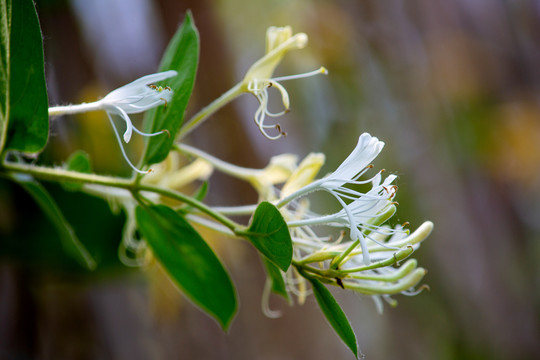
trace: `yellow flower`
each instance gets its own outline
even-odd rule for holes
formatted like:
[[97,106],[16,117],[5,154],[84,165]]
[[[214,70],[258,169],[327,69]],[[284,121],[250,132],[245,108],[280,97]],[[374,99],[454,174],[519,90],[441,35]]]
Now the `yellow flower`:
[[325,155],[321,153],[310,153],[299,165],[293,174],[289,177],[287,181],[284,185],[281,192],[281,197],[283,198],[293,193],[299,189],[313,182],[320,169],[324,163],[325,159]]
[[[273,125],[266,125],[264,122],[266,116],[275,117],[280,116],[289,111],[290,103],[289,96],[286,90],[279,82],[282,81],[307,77],[319,74],[327,74],[327,70],[323,67],[311,72],[288,76],[272,78],[274,71],[281,61],[285,54],[291,50],[300,49],[304,48],[308,41],[308,36],[304,33],[292,34],[292,30],[290,26],[284,27],[269,27],[266,34],[266,55],[253,64],[246,74],[241,84],[242,91],[251,93],[256,96],[259,101],[260,105],[255,113],[254,120],[263,135],[270,139],[276,139],[286,134],[281,129],[279,124]],[[284,110],[278,113],[271,113],[268,109],[268,87],[275,87],[281,94]],[[277,129],[278,135],[272,136],[265,130],[269,128]]]

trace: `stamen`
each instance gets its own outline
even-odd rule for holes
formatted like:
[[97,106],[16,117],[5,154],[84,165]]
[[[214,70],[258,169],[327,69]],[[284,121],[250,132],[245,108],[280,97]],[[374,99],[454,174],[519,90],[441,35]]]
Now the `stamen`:
[[277,130],[281,135],[282,136],[286,137],[287,135],[288,134],[284,131],[282,129],[280,125],[281,124],[276,124],[275,127]]
[[280,311],[270,310],[269,300],[271,292],[272,286],[271,280],[267,279],[265,283],[265,285],[262,296],[261,303],[262,310],[265,315],[270,318],[278,318],[282,315]]
[[422,284],[417,290],[413,291],[406,290],[400,293],[407,296],[415,296],[419,294],[424,290],[430,291],[430,289],[429,285],[425,284]]
[[328,70],[326,68],[322,67],[318,69],[313,71],[301,74],[285,76],[281,77],[272,78],[271,80],[276,81],[282,81],[296,79],[309,77],[321,74],[326,75],[328,74]]
[[167,133],[170,138],[170,132],[166,129],[164,129],[158,132],[152,133],[145,133],[139,130],[135,127],[133,125],[132,129],[137,133],[142,136],[149,137],[151,137],[163,134],[163,133]]
[[266,107],[265,110],[265,114],[271,117],[279,117],[284,115],[290,111],[289,109],[285,109],[282,111],[278,113],[274,113],[270,112]]
[[145,171],[140,170],[134,166],[127,156],[119,134],[117,130],[113,120],[109,113],[107,111],[107,115],[109,119],[112,126],[123,156],[126,161],[132,169],[139,173],[143,174],[147,174],[151,172],[153,170],[152,169]]

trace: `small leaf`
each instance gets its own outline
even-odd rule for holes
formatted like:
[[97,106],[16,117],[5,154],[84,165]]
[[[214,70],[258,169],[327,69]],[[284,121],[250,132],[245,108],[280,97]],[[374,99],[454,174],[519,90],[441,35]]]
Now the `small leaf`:
[[205,180],[192,196],[195,199],[199,201],[203,201],[208,192],[208,182],[206,181]]
[[357,343],[355,334],[346,316],[340,306],[327,288],[319,281],[313,278],[308,278],[312,285],[313,291],[320,308],[331,325],[339,336],[354,354],[358,358],[358,354]]
[[[208,182],[206,181],[201,184],[201,185],[195,192],[191,197],[198,201],[202,201],[206,195],[208,191]],[[193,208],[192,206],[188,205],[184,205],[176,210],[178,214],[183,215],[188,214]]]
[[237,303],[235,289],[227,272],[213,251],[196,231],[188,222],[169,207],[162,205],[136,207],[136,219],[140,230],[158,260],[172,279],[191,300],[203,310],[218,320],[223,328],[227,329],[237,309]]
[[262,260],[267,272],[267,274],[272,283],[272,292],[282,296],[284,298],[289,302],[291,301],[289,294],[288,294],[282,273],[278,267],[264,257],[261,257]]
[[249,227],[243,234],[264,256],[275,264],[283,271],[287,271],[292,261],[292,242],[287,225],[278,209],[273,205],[268,202],[262,202],[256,209]]
[[188,12],[182,25],[177,31],[166,50],[161,62],[159,71],[176,70],[178,75],[167,80],[167,85],[175,92],[169,104],[148,111],[145,117],[145,130],[152,132],[157,132],[165,129],[170,132],[170,137],[164,136],[156,136],[149,139],[144,153],[143,164],[149,165],[160,162],[165,159],[182,124],[187,104],[192,92],[195,79],[199,55],[199,37],[190,12]]
[[24,152],[38,152],[45,146],[48,138],[48,101],[45,80],[42,36],[38,18],[33,1],[29,0],[5,0],[0,3],[0,54],[0,150],[7,149],[18,150]]
[[[87,153],[81,150],[78,150],[71,155],[66,162],[65,167],[68,170],[84,173],[88,174],[92,172],[92,169],[89,157]],[[83,185],[82,183],[70,182],[65,182],[61,184],[66,190],[73,191],[77,191],[81,189]]]
[[19,175],[12,178],[23,187],[34,199],[56,228],[60,237],[64,248],[67,253],[81,264],[91,270],[96,269],[96,264],[94,260],[87,250],[77,237],[74,231],[63,215],[53,198],[49,194],[45,188],[31,177],[26,175]]

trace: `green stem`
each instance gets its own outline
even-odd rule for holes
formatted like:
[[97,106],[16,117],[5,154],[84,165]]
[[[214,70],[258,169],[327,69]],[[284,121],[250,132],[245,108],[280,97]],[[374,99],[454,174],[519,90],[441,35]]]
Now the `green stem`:
[[67,170],[60,168],[54,168],[46,167],[24,164],[4,162],[1,166],[10,172],[19,173],[23,173],[31,175],[39,179],[58,182],[65,181],[83,183],[96,184],[114,187],[130,189],[131,190],[134,186],[134,180],[93,174],[88,174]]
[[228,103],[233,100],[244,92],[244,86],[242,82],[240,82],[223,94],[221,96],[205,107],[196,114],[189,120],[185,124],[180,130],[176,139],[180,140],[183,138],[193,130],[205,120],[221,108]]
[[181,193],[164,188],[159,187],[151,185],[141,184],[137,185],[137,190],[142,191],[147,191],[157,193],[164,196],[177,200],[197,208],[202,212],[210,216],[230,229],[236,234],[241,233],[243,227],[235,222],[224,216],[214,211],[209,207],[203,203],[195,199]]
[[52,168],[22,164],[4,162],[1,166],[9,172],[30,175],[38,179],[59,182],[65,181],[82,183],[95,184],[119,188],[123,188],[129,190],[134,194],[140,191],[147,191],[156,193],[182,202],[192,206],[198,209],[202,212],[210,216],[230,229],[236,234],[240,233],[244,227],[214,211],[206,205],[184,194],[171,190],[155,186],[137,183],[135,179],[128,179],[82,173],[58,168]]
[[344,275],[343,271],[339,270],[329,269],[321,269],[306,265],[298,261],[294,260],[292,261],[293,267],[294,265],[297,270],[303,270],[300,272],[305,274],[307,272],[314,274],[316,274],[324,278],[329,278],[340,277],[344,276]]
[[342,272],[347,273],[353,273],[360,272],[393,265],[398,264],[402,260],[408,257],[414,252],[414,249],[411,245],[406,248],[398,251],[388,258],[368,265],[355,268],[343,269]]

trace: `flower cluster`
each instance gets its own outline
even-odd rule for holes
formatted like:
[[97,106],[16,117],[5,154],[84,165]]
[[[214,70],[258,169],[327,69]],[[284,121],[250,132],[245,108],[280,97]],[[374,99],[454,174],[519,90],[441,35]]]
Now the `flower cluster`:
[[[397,190],[395,175],[384,176],[383,170],[370,173],[373,169],[372,163],[383,149],[385,143],[367,133],[360,135],[354,149],[335,171],[319,179],[315,179],[325,160],[325,155],[318,153],[309,154],[299,165],[295,155],[285,154],[274,157],[265,169],[249,169],[230,164],[191,146],[184,144],[176,144],[166,160],[156,166],[154,174],[142,178],[138,184],[151,184],[163,189],[177,189],[196,180],[206,180],[215,169],[250,183],[258,193],[260,202],[265,201],[275,205],[288,227],[293,247],[292,265],[286,273],[282,273],[288,294],[296,294],[301,304],[308,294],[308,278],[372,296],[381,312],[383,300],[395,305],[391,295],[398,294],[413,295],[423,288],[418,286],[426,271],[413,259],[407,259],[431,232],[433,224],[427,221],[410,234],[404,225],[390,226],[386,224],[396,211],[395,197]],[[246,92],[256,96],[260,105],[254,116],[255,122],[264,136],[274,140],[284,135],[279,124],[268,126],[265,121],[266,116],[281,116],[290,109],[289,96],[281,81],[328,73],[323,67],[308,73],[284,77],[272,77],[275,69],[288,51],[305,47],[307,43],[307,35],[300,33],[293,35],[290,27],[270,27],[266,35],[266,55],[253,64],[241,82],[186,123],[179,135],[185,135],[212,113],[241,93]],[[153,136],[169,132],[143,133],[133,125],[128,114],[137,113],[168,103],[172,99],[173,89],[153,84],[177,75],[175,71],[167,71],[143,77],[110,93],[95,103],[49,108],[50,115],[103,109],[108,115],[125,159],[136,172],[145,173],[134,166],[127,157],[112,118],[118,115],[126,124],[123,140],[129,143],[133,131],[143,136]],[[126,211],[127,219],[121,250],[121,258],[130,265],[141,265],[146,254],[145,242],[136,237],[136,223],[134,217],[136,202],[131,191],[86,184],[84,190],[117,203]],[[224,217],[232,215],[252,215],[259,204],[228,207],[208,207],[202,203],[198,211],[186,212],[185,217],[190,221],[229,235],[239,235],[234,225]],[[329,193],[340,208],[332,213],[320,213],[311,209],[310,196],[317,192]],[[272,86],[281,93],[284,110],[278,114],[268,111],[268,90]],[[160,194],[141,191],[139,195],[152,202],[159,202]],[[187,165],[180,163],[178,152],[196,159]],[[277,129],[278,135],[269,135],[268,128]],[[174,197],[186,202],[184,195]],[[274,315],[266,306],[265,313]],[[267,297],[262,304],[268,304]]]
[[[423,268],[416,268],[416,260],[410,260],[400,267],[394,267],[402,260],[408,257],[429,234],[432,228],[432,223],[426,222],[411,235],[401,225],[392,229],[383,225],[397,210],[393,201],[398,187],[393,185],[396,175],[390,175],[383,179],[381,171],[366,180],[360,179],[372,167],[371,163],[382,150],[384,143],[364,132],[359,138],[357,145],[352,152],[336,170],[324,178],[312,181],[314,174],[321,164],[317,157],[311,156],[298,169],[289,182],[285,183],[281,200],[277,204],[291,229],[291,233],[295,247],[295,264],[325,282],[373,296],[381,310],[380,296],[391,302],[390,295],[397,293],[411,294],[415,293],[414,288],[421,280],[425,272]],[[341,210],[333,214],[319,215],[309,210],[309,201],[304,197],[315,191],[329,192],[339,203]],[[293,271],[288,277],[287,283],[290,290],[298,295],[301,302],[305,295],[305,279]],[[315,227],[341,228],[341,232],[336,239],[328,235],[322,236],[317,234]],[[364,193],[350,187],[357,185],[371,185],[371,189]],[[297,179],[306,179],[304,184]]]
[[[427,221],[411,234],[401,225],[391,228],[385,224],[397,210],[394,200],[398,187],[393,184],[397,177],[393,174],[383,178],[383,170],[366,179],[362,179],[372,167],[371,163],[382,150],[384,143],[364,132],[359,138],[356,147],[337,169],[326,177],[315,180],[316,175],[324,163],[324,154],[309,154],[298,166],[293,155],[286,154],[274,157],[265,169],[248,169],[229,164],[190,146],[180,145],[182,151],[210,163],[218,170],[250,182],[257,191],[261,200],[273,202],[279,209],[289,227],[294,248],[293,265],[285,276],[288,291],[298,296],[298,301],[302,304],[307,294],[307,282],[298,269],[324,282],[372,296],[381,312],[383,299],[394,305],[391,295],[399,293],[410,295],[417,294],[416,288],[426,271],[418,267],[416,260],[411,259],[399,264],[413,253],[432,230],[433,224]],[[310,209],[309,195],[318,191],[330,193],[342,208],[334,213],[321,215]],[[223,214],[249,214],[256,208],[251,206],[213,208]],[[193,221],[212,227],[211,222],[192,216]],[[353,189],[358,185],[370,186],[369,191],[363,192]],[[265,313],[272,317],[275,313],[265,307]],[[326,230],[326,234],[320,234],[322,229]]]

